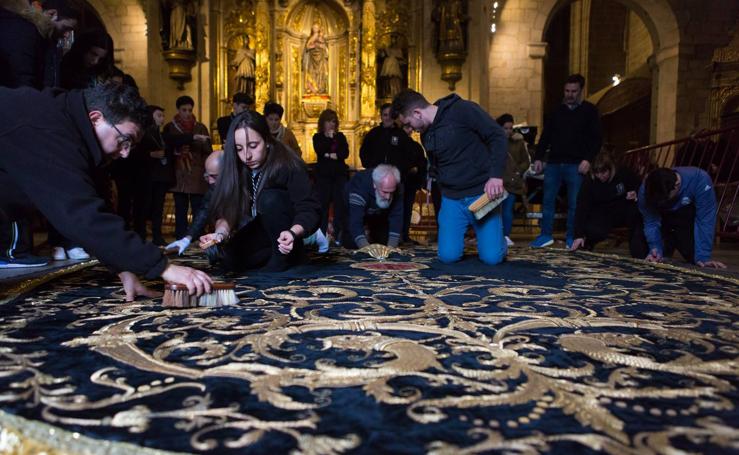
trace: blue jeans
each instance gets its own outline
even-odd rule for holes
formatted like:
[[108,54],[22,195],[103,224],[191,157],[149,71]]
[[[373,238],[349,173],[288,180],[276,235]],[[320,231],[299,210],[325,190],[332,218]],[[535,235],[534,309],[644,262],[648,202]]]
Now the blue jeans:
[[441,208],[438,219],[439,232],[438,237],[438,254],[439,260],[445,263],[454,263],[462,258],[464,247],[464,234],[471,224],[476,233],[479,258],[482,262],[492,265],[498,264],[504,260],[507,252],[507,247],[503,235],[501,211],[499,206],[481,220],[476,220],[473,214],[468,210],[468,206],[477,199],[480,195],[456,199],[452,199],[442,196]]
[[541,225],[541,235],[552,236],[556,199],[563,180],[567,188],[568,209],[567,218],[567,237],[571,239],[574,235],[574,226],[577,198],[583,177],[578,171],[578,164],[568,164],[552,163],[547,165],[544,171],[543,194],[543,205]]
[[512,229],[513,220],[515,203],[516,199],[516,195],[510,192],[507,197],[501,204],[502,215],[503,231],[505,236],[510,236]]

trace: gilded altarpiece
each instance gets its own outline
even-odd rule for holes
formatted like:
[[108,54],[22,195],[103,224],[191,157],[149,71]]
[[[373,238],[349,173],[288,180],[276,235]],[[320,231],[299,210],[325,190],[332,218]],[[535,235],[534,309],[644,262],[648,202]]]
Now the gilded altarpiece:
[[230,99],[239,85],[234,61],[248,49],[255,57],[255,89],[256,107],[259,112],[268,100],[278,101],[286,110],[282,121],[292,129],[300,143],[305,161],[309,163],[316,161],[312,146],[312,137],[316,130],[319,113],[326,108],[337,110],[340,120],[340,129],[347,137],[352,151],[347,163],[351,168],[360,166],[358,152],[362,137],[379,120],[378,106],[389,99],[378,72],[391,44],[399,43],[398,55],[402,56],[402,87],[417,88],[418,72],[417,31],[413,16],[415,2],[362,0],[221,0],[210,5],[218,12],[209,35],[219,41],[216,63],[217,76],[213,84],[214,98],[219,100],[218,106],[212,106],[212,118],[229,114],[231,107]]

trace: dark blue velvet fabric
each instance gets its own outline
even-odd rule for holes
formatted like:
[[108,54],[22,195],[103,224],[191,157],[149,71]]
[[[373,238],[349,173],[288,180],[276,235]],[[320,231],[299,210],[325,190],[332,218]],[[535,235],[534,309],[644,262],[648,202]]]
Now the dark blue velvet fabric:
[[[457,264],[440,264],[431,249],[417,248],[414,256],[391,255],[390,262],[408,262],[419,271],[367,271],[351,265],[377,262],[366,256],[334,251],[283,273],[219,277],[236,280],[240,303],[226,308],[174,310],[162,308],[160,299],[123,303],[115,280],[102,266],[68,275],[0,307],[0,396],[3,410],[95,438],[126,442],[157,449],[218,454],[311,452],[318,453],[424,453],[432,451],[620,453],[677,450],[714,453],[738,448],[737,286],[728,280],[612,258],[558,251],[513,250],[504,265],[486,266],[472,256]],[[192,255],[184,260],[205,268],[204,260]]]

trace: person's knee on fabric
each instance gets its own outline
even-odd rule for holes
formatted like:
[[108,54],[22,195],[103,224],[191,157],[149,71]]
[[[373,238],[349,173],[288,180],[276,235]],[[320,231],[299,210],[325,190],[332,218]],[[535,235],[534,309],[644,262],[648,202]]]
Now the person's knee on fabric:
[[457,248],[453,246],[447,245],[442,246],[440,242],[438,252],[438,259],[442,262],[448,264],[457,262],[461,260],[463,256],[463,248]]
[[502,209],[496,209],[485,217],[473,223],[477,239],[478,258],[484,263],[490,265],[497,265],[504,261],[507,254],[507,245],[503,232]]
[[465,216],[463,212],[467,210],[463,201],[444,197],[442,195],[442,200],[441,207],[438,218],[438,259],[444,263],[453,263],[459,261],[463,257],[464,249],[464,237],[469,225],[469,221]]
[[505,248],[503,251],[485,252],[480,252],[478,256],[480,261],[488,265],[497,265],[501,263],[507,258],[506,252]]
[[461,236],[450,234],[445,235],[444,230],[440,225],[439,229],[438,248],[438,253],[437,255],[439,260],[444,263],[452,263],[460,261],[462,259],[464,252],[464,232]]

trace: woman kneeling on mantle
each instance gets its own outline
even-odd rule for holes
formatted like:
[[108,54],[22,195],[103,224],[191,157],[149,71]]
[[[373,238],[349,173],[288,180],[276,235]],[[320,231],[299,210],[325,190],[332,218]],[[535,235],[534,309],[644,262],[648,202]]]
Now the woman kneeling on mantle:
[[211,217],[216,220],[214,233],[204,235],[200,239],[201,248],[215,242],[207,251],[210,262],[219,264],[228,271],[238,271],[258,268],[264,271],[282,271],[304,260],[302,236],[315,230],[319,223],[321,211],[319,202],[314,196],[306,168],[302,160],[271,135],[264,117],[256,112],[246,111],[233,118],[224,148],[223,168],[215,186],[211,202]]

